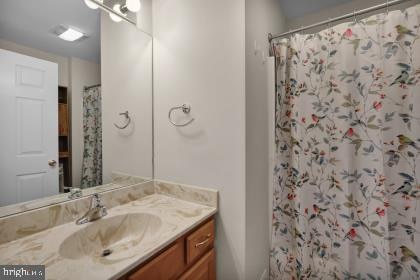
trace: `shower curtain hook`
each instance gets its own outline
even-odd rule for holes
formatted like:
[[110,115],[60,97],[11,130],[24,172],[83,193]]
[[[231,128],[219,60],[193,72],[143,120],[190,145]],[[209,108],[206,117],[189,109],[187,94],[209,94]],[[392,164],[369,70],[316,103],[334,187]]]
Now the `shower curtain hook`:
[[355,25],[357,23],[356,10],[354,10],[353,14],[353,18]]
[[388,16],[389,13],[389,0],[387,0],[386,3],[386,12]]

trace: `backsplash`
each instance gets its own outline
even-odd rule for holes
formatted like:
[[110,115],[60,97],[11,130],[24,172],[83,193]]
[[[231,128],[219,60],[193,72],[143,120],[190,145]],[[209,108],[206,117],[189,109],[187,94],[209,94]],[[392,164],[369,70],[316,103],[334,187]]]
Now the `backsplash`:
[[154,181],[155,187],[155,192],[161,194],[167,195],[176,198],[209,206],[216,208],[218,207],[217,202],[218,204],[218,192],[216,191],[194,186],[191,186],[164,181]]

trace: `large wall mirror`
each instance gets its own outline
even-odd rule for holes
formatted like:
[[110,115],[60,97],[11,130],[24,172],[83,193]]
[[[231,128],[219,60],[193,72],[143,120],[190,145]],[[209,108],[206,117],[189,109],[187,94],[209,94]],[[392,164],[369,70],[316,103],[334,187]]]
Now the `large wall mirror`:
[[28,5],[28,0],[2,0],[0,6],[0,216],[11,214],[85,195],[152,179],[153,175],[152,156],[152,40],[147,1],[129,0],[104,0],[99,3],[122,14],[130,20],[123,20],[89,0],[37,0],[35,5]]

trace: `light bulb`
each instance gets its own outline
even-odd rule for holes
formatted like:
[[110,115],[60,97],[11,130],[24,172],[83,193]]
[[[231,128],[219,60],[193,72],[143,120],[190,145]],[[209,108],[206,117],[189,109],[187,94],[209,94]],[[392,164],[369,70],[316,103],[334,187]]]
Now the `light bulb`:
[[141,8],[141,4],[140,0],[127,0],[126,3],[127,8],[132,12],[138,12]]
[[[98,9],[99,6],[97,4],[90,0],[84,0],[85,3],[89,8],[94,9]],[[96,0],[99,2],[103,3],[103,0]]]
[[[122,21],[121,17],[118,16],[114,14],[110,13],[109,12],[110,17],[113,21],[118,22]],[[117,12],[117,13],[121,13],[120,6],[120,4],[116,4],[113,6],[113,10]]]

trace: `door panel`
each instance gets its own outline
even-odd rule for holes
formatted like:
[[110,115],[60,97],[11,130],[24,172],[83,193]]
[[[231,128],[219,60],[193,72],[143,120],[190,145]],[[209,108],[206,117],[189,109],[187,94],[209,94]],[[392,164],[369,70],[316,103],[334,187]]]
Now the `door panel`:
[[17,131],[17,155],[23,156],[29,154],[40,154],[44,153],[43,133],[42,122],[43,124],[44,105],[44,101],[40,100],[25,98],[16,97],[16,109]]
[[58,64],[4,50],[0,50],[0,172],[0,206],[26,201],[56,194],[58,193],[58,166],[49,166],[47,161],[52,160],[58,161]]
[[36,87],[41,89],[45,88],[44,84],[45,72],[41,69],[37,69],[26,66],[20,65],[16,65],[16,86],[23,86]]
[[18,175],[17,178],[17,182],[16,187],[18,195],[22,201],[26,201],[41,198],[44,193],[45,177],[46,173],[42,172],[43,173]]

